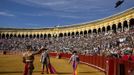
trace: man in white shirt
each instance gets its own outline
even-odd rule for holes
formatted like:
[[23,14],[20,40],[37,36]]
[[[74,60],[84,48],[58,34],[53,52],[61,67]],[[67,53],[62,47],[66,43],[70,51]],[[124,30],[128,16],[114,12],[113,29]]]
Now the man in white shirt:
[[41,54],[41,58],[40,61],[42,64],[42,74],[44,74],[44,66],[46,66],[46,71],[48,74],[48,66],[50,62],[50,58],[48,53],[46,48],[45,50],[44,48],[44,52]]

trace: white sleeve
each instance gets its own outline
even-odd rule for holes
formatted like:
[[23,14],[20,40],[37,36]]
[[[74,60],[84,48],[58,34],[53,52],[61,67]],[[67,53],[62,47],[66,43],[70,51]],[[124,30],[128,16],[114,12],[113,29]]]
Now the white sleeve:
[[23,53],[22,56],[25,57],[26,55],[26,53]]
[[72,61],[73,55],[72,55],[69,60],[69,63]]
[[40,63],[42,61],[43,57],[43,53],[41,54]]

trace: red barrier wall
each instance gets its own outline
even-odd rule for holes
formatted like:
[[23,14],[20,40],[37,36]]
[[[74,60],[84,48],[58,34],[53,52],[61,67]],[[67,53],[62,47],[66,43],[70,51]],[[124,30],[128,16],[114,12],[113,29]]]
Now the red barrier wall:
[[[125,61],[121,59],[113,58],[109,58],[111,57],[107,58],[102,56],[93,56],[79,55],[80,59],[81,62],[85,64],[89,65],[98,69],[105,72],[106,74],[107,75],[134,75],[134,62],[130,61],[132,62],[128,61]],[[61,54],[61,58],[70,58],[71,54],[61,53],[60,56]],[[56,57],[58,55],[55,53],[50,53],[50,56]]]

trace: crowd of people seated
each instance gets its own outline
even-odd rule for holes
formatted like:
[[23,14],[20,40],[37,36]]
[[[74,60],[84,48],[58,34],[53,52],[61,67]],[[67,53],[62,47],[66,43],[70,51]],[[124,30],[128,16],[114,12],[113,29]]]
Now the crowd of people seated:
[[[124,55],[133,55],[134,53],[134,32],[132,30],[128,30],[126,29],[123,31],[122,32],[119,28],[116,32],[112,30],[110,30],[106,32],[97,33],[77,35],[70,36],[58,37],[45,38],[19,38],[15,37],[9,38],[1,38],[0,41],[0,50],[13,51],[19,51],[23,52],[26,48],[27,45],[32,45],[33,49],[35,50],[41,46],[43,45],[47,45],[47,48],[51,51],[59,51],[71,53],[71,51],[76,50],[81,54],[86,55],[93,55],[108,56],[115,57],[119,58]],[[126,58],[125,56],[124,58]]]

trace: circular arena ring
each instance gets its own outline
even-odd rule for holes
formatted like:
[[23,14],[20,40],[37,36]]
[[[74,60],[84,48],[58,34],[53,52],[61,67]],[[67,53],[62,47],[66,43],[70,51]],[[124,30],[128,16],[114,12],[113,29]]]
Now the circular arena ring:
[[[0,75],[22,75],[23,73],[24,64],[23,64],[22,60],[22,56],[18,55],[0,55]],[[58,59],[54,57],[52,57],[51,60],[51,64],[53,65],[57,72],[57,74],[47,74],[50,75],[72,75],[73,70],[72,69],[71,64],[68,63],[68,60],[64,59]],[[99,70],[84,64],[80,64],[78,67],[78,75],[90,75],[88,74],[93,75],[105,75],[104,72],[103,72]],[[40,57],[38,54],[35,58],[35,60],[34,64],[35,68],[33,74],[34,75],[41,75],[41,65],[40,60],[39,62]],[[45,75],[47,75],[46,73]]]

